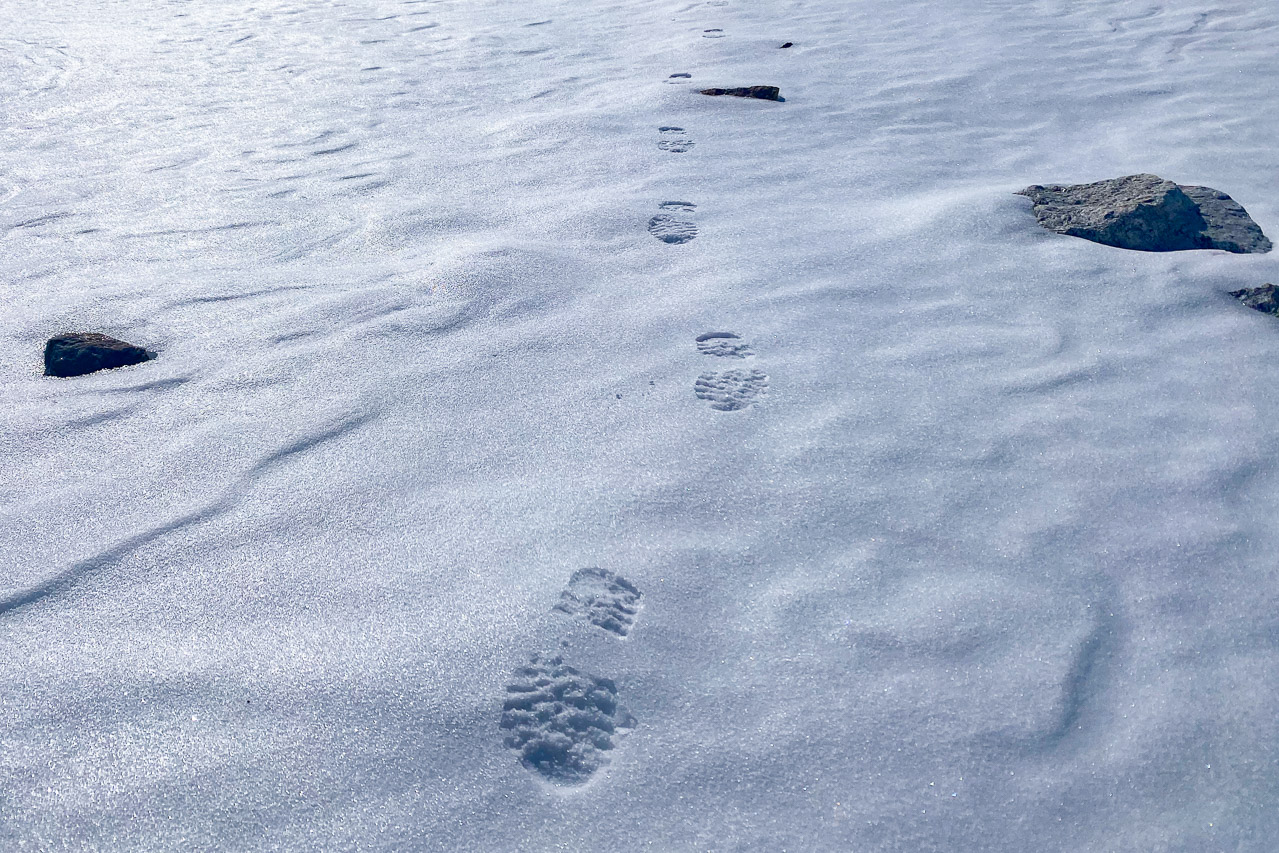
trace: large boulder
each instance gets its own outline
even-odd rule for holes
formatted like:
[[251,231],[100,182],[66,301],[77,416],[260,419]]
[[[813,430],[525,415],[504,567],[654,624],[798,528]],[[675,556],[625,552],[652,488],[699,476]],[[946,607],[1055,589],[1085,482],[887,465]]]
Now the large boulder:
[[1079,185],[1034,185],[1018,193],[1030,197],[1038,223],[1049,230],[1120,248],[1155,252],[1201,249],[1218,249],[1238,253],[1265,253],[1272,245],[1241,205],[1220,191],[1201,186],[1181,186],[1149,173]]
[[46,343],[44,356],[46,376],[73,377],[98,371],[136,364],[156,358],[155,353],[108,336],[96,333],[68,333],[55,336]]

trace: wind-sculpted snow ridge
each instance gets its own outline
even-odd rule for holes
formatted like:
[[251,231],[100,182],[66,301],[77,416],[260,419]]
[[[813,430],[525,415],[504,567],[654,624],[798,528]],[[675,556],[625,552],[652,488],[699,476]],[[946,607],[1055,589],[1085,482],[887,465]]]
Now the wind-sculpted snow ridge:
[[508,686],[500,726],[508,732],[504,745],[518,753],[523,764],[553,782],[568,785],[582,785],[598,770],[607,764],[617,737],[635,726],[635,719],[618,701],[616,686],[612,680],[586,673],[564,663],[563,657],[534,654],[529,664],[516,670]]
[[585,568],[575,571],[554,610],[572,615],[580,615],[592,624],[620,636],[626,636],[633,626],[640,604],[641,594],[635,586],[623,577],[603,568]]
[[24,589],[14,591],[0,599],[0,617],[55,595],[66,592],[82,580],[119,563],[144,546],[161,538],[225,515],[233,510],[251,490],[256,482],[268,472],[289,461],[316,448],[354,432],[376,419],[374,415],[367,413],[356,413],[321,430],[302,437],[260,459],[237,481],[212,502],[200,508],[138,533],[88,558],[79,561],[44,581]]

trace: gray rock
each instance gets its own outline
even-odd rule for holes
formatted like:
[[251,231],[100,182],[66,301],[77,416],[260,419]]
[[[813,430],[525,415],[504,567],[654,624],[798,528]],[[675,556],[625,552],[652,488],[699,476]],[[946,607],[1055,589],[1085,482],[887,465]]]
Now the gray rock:
[[156,358],[155,353],[108,336],[96,333],[68,333],[53,337],[46,344],[44,356],[45,375],[59,377],[74,377],[98,371],[141,363]]
[[714,96],[730,96],[777,101],[781,100],[779,88],[774,86],[749,86],[751,87],[723,88],[713,88],[700,90],[700,94]]
[[1244,305],[1267,314],[1279,315],[1279,288],[1272,284],[1268,283],[1260,287],[1254,288],[1247,288],[1230,292],[1230,294],[1241,301]]
[[1208,187],[1183,185],[1179,188],[1197,205],[1206,225],[1205,233],[1212,247],[1236,253],[1266,253],[1272,248],[1272,244],[1242,206],[1227,194]]
[[1272,245],[1243,208],[1226,194],[1207,187],[1181,186],[1152,174],[1140,174],[1083,185],[1031,186],[1017,194],[1030,197],[1038,223],[1049,230],[1120,248],[1156,252],[1201,249],[1219,249],[1237,253],[1268,252]]

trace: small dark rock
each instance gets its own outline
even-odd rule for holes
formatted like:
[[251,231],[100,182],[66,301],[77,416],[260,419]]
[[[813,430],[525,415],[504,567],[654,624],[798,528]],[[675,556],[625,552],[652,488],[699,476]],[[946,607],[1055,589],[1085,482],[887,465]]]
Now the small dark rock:
[[59,377],[73,377],[109,369],[141,363],[156,358],[155,353],[108,336],[95,333],[69,333],[53,337],[47,342],[44,355],[45,375]]
[[1030,197],[1037,220],[1046,229],[1120,248],[1157,252],[1202,249],[1219,249],[1237,253],[1270,252],[1271,244],[1243,207],[1224,193],[1207,187],[1181,186],[1148,173],[1080,185],[1034,185],[1018,193]]
[[1260,287],[1243,289],[1230,292],[1230,295],[1238,299],[1246,306],[1268,314],[1279,316],[1279,288],[1272,284],[1268,283]]
[[793,46],[793,42],[787,42],[780,46],[781,49],[784,49],[789,48]]
[[781,101],[782,90],[774,86],[740,86],[735,89],[702,89],[702,95],[730,95],[735,98],[757,98],[763,101]]

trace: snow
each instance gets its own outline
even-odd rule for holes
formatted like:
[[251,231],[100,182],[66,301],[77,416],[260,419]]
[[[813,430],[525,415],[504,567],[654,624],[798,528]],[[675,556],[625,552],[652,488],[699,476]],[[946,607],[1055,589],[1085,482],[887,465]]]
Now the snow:
[[[1272,367],[1279,326],[1226,294],[1276,279],[1275,255],[1128,252],[1042,231],[1017,189],[1145,172],[1230,193],[1272,238],[1279,233],[1275,9],[1230,0],[762,0],[741,2],[511,0],[183,2],[176,0],[6,0],[0,12],[0,571],[0,845],[7,849],[840,850],[1268,851],[1276,828],[1276,695],[1279,403]],[[564,690],[607,678],[633,719],[586,779],[554,779],[521,764],[500,726],[509,688],[534,654],[559,655],[578,672]],[[64,381],[41,376],[42,342],[60,331],[100,331],[159,352],[156,362]],[[625,634],[555,608],[578,570],[613,572],[642,595]],[[785,103],[698,96],[697,88],[777,84]],[[668,244],[647,231],[665,210],[693,240]],[[736,334],[745,352],[704,352],[711,332]],[[663,127],[683,127],[689,151],[663,150]]]

